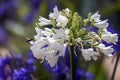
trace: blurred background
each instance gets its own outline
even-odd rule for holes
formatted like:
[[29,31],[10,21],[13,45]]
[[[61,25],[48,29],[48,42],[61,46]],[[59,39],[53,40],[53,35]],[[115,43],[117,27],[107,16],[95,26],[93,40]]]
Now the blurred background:
[[[119,34],[120,34],[120,19],[120,0],[0,0],[0,80],[70,80],[70,73],[69,58],[69,54],[65,54],[67,55],[63,58],[60,58],[57,68],[50,68],[50,67],[47,62],[45,62],[41,64],[39,60],[34,59],[34,58],[30,50],[30,45],[25,41],[29,38],[33,38],[33,37],[36,33],[34,29],[36,27],[35,23],[39,21],[38,20],[39,16],[42,16],[48,18],[48,14],[54,10],[52,9],[56,6],[54,5],[58,6],[59,10],[61,10],[65,8],[68,8],[74,12],[78,12],[83,18],[87,18],[87,16],[89,12],[94,13],[98,10],[101,15],[102,19],[107,19],[110,24],[110,30]],[[96,61],[85,62],[82,58],[83,57],[75,57],[76,62],[75,63],[76,68],[75,77],[76,80],[110,80],[114,64],[115,59],[112,59],[114,58],[108,59],[101,57]],[[120,76],[116,76],[115,80],[120,80]],[[119,53],[119,49],[115,52]],[[111,59],[114,61],[112,63]]]

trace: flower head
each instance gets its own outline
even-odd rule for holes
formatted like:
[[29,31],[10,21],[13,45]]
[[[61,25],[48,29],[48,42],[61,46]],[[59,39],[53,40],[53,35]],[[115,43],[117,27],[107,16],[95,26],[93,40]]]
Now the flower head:
[[[49,28],[43,27],[43,28],[36,27],[35,29],[37,33],[38,34],[34,36],[35,39],[36,40],[31,42],[31,49],[33,53],[34,57],[35,57],[38,59],[42,59],[42,61],[47,60],[47,61],[50,65],[52,67],[56,65],[60,56],[64,56],[65,52],[67,46],[74,46],[74,51],[76,54],[75,48],[77,47],[82,53],[82,55],[86,61],[90,60],[92,59],[97,60],[97,58],[102,52],[104,55],[111,56],[114,50],[113,48],[113,42],[114,44],[118,42],[118,34],[116,33],[112,34],[112,33],[107,31],[107,27],[109,27],[108,24],[109,26],[108,20],[102,20],[100,19],[101,15],[97,12],[92,15],[90,14],[88,14],[88,18],[86,19],[82,19],[82,17],[76,12],[72,13],[68,8],[61,10],[63,11],[58,11],[58,9],[56,5],[55,7],[51,13],[49,15],[49,19],[46,19],[42,17],[40,17],[39,22],[40,20],[39,25],[40,27],[42,26],[51,25],[52,27],[53,28]],[[105,46],[103,42],[104,41],[108,43],[112,43],[110,46]],[[92,29],[97,28],[96,32]]]

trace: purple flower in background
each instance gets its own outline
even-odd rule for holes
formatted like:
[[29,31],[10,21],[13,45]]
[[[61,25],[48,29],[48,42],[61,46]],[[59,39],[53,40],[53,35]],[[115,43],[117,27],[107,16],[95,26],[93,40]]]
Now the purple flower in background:
[[27,69],[23,68],[19,69],[21,70],[14,69],[13,78],[11,79],[16,80],[32,80],[32,76],[30,74]]
[[83,77],[84,71],[79,69],[79,70],[76,71],[75,79],[77,80],[78,79],[79,80]]
[[93,74],[89,72],[85,72],[84,70],[79,69],[76,71],[75,80],[94,80],[94,78]]
[[0,25],[0,44],[5,44],[7,41],[7,33],[3,28],[1,24]]
[[[13,1],[9,0],[3,0],[2,2],[1,0],[0,7],[0,21],[4,21],[6,19],[14,19],[17,15],[18,4],[18,0],[11,0]],[[14,16],[12,15],[15,14]]]
[[9,57],[4,58],[0,57],[0,80],[5,80],[9,77],[10,77],[11,72],[12,72],[9,65],[10,65],[10,61],[11,61]]
[[36,70],[36,66],[34,64],[34,59],[31,53],[29,53],[29,55],[27,59],[23,59],[23,55],[18,54],[20,55],[15,54],[11,57],[8,57],[8,56],[4,58],[0,57],[0,80],[5,80],[9,79],[16,80],[32,80],[33,77],[32,77],[31,73],[35,71]]
[[4,59],[0,58],[0,79],[4,79],[5,78],[4,71],[4,65],[3,60]]
[[60,60],[59,61],[57,67],[55,67],[52,69],[53,75],[53,80],[70,80],[70,69],[65,63]]
[[33,10],[39,10],[40,2],[41,4],[42,0],[30,0],[29,3],[30,1],[30,5],[32,9]]
[[85,75],[87,79],[88,80],[94,80],[94,75],[92,73],[88,72],[87,71]]

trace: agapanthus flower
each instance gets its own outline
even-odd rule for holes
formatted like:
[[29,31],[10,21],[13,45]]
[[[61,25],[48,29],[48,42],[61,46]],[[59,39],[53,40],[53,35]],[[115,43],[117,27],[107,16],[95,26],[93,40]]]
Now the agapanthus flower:
[[[32,50],[34,55],[37,59],[41,59],[44,60],[44,59],[48,61],[52,67],[53,66],[56,65],[57,61],[59,57],[59,56],[63,56],[65,51],[65,49],[67,45],[67,43],[64,44],[64,40],[68,38],[67,37],[63,35],[67,35],[65,33],[61,33],[61,35],[57,35],[59,34],[57,33],[62,31],[61,29],[55,30],[52,32],[52,30],[47,31],[46,29],[46,32],[38,30],[40,29],[38,28],[36,28],[38,34],[35,36],[36,41],[31,43],[32,44],[31,49]],[[44,33],[48,33],[48,35],[44,35],[46,34]],[[42,34],[43,32],[44,34]]]
[[[59,12],[57,7],[55,7],[54,10],[54,12],[49,14],[49,17],[55,19],[56,19],[57,24],[56,25],[56,26],[65,27],[67,25],[68,21],[67,17],[60,14],[60,12]],[[69,15],[69,10],[68,9],[64,11],[68,14],[66,15]]]
[[107,21],[109,20],[102,20],[104,21],[100,20],[100,14],[99,16],[98,12],[97,12],[90,17],[90,21],[94,20],[94,21],[93,25],[98,28],[107,28],[109,24],[108,23]]
[[85,60],[91,60],[92,57],[95,61],[97,59],[98,58],[96,57],[100,55],[99,52],[97,52],[93,51],[93,48],[88,48],[90,49],[82,49],[82,54]]
[[100,44],[97,46],[100,52],[104,53],[104,55],[109,55],[107,56],[111,55],[111,53],[115,50],[111,47],[113,46],[107,46],[106,48],[104,44]]
[[118,42],[118,34],[116,33],[112,34],[112,33],[106,30],[105,29],[101,36],[102,40],[106,41],[108,43],[114,43]]
[[[48,19],[41,17],[39,19],[38,25],[35,29],[37,33],[38,34],[33,37],[35,37],[35,41],[32,41],[30,42],[32,46],[31,47],[32,52],[33,50],[34,57],[36,57],[38,59],[42,59],[42,61],[47,60],[51,67],[56,66],[59,58],[59,57],[64,55],[66,47],[75,46],[72,48],[76,49],[74,48],[78,47],[82,54],[85,60],[90,60],[92,59],[97,60],[97,57],[100,56],[101,53],[105,55],[106,56],[111,56],[114,51],[113,44],[106,46],[105,45],[103,42],[104,41],[107,43],[112,43],[116,44],[118,41],[118,34],[116,33],[112,33],[108,31],[107,30],[107,29],[109,26],[108,20],[101,20],[100,17],[101,17],[99,13],[98,15],[98,12],[94,13],[93,15],[89,14],[87,19],[82,19],[82,17],[76,12],[72,13],[72,11],[67,8],[60,11],[58,9],[56,5],[55,8],[54,7],[53,12],[50,12],[49,17],[49,19]],[[50,25],[52,26],[51,28],[47,27],[46,26],[46,25]],[[93,31],[94,28],[97,28],[97,31]],[[89,26],[89,31],[88,29]],[[75,50],[74,51],[76,54]]]
[[108,23],[107,21],[109,20],[105,20],[103,21],[99,21],[101,22],[94,23],[94,26],[98,28],[107,28],[109,24]]
[[96,22],[100,22],[101,21],[100,18],[100,14],[99,16],[98,12],[95,13],[91,16],[90,21],[94,20]]

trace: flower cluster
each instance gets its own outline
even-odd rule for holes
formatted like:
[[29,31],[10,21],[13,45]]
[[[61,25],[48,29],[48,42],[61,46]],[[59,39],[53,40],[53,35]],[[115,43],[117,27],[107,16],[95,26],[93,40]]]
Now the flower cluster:
[[36,70],[36,66],[34,64],[34,60],[35,60],[32,54],[33,53],[30,53],[27,59],[26,60],[26,61],[23,60],[23,56],[21,55],[17,55],[17,54],[13,56],[11,55],[12,56],[7,56],[3,58],[4,57],[0,57],[0,80],[33,80],[33,76],[30,74]]
[[[118,34],[113,34],[107,30],[108,25],[109,27],[108,20],[103,20],[103,22],[100,18],[100,16],[97,12],[92,15],[91,13],[88,14],[88,18],[86,19],[82,19],[82,17],[76,12],[72,13],[68,8],[61,10],[63,11],[58,11],[58,9],[59,8],[55,7],[53,13],[52,11],[49,15],[49,19],[44,18],[40,16],[39,21],[36,28],[35,29],[37,33],[38,34],[34,36],[35,40],[30,42],[32,46],[31,45],[31,49],[33,52],[34,56],[38,59],[42,59],[42,61],[47,60],[51,67],[55,66],[57,63],[58,59],[60,56],[64,56],[65,52],[67,46],[71,46],[78,47],[80,51],[81,51],[83,56],[86,61],[89,60],[94,59],[95,61],[100,54],[101,53],[105,54],[103,55],[111,56],[113,52],[114,51],[113,46],[118,40]],[[109,44],[109,43],[113,43],[109,46],[105,46],[107,45],[103,44],[103,40],[104,41]],[[94,32],[94,28],[97,28],[96,32],[95,30]],[[49,27],[53,26],[52,27],[52,28]]]

